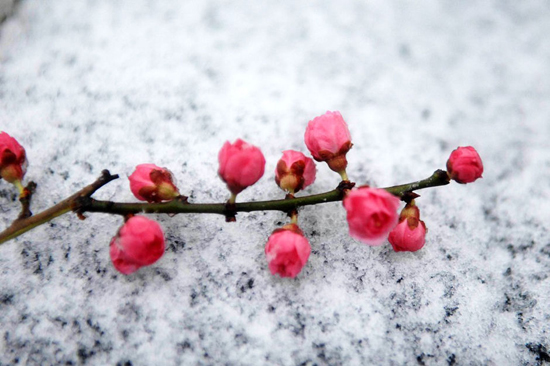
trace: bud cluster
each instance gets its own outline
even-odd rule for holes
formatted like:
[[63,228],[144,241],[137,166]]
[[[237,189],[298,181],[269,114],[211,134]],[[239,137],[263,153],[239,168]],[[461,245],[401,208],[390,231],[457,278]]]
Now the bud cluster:
[[[419,250],[425,246],[427,229],[425,223],[420,220],[420,212],[414,200],[418,196],[412,192],[413,186],[402,195],[390,193],[391,188],[383,189],[364,186],[354,189],[354,183],[349,182],[346,170],[348,163],[346,156],[352,146],[350,131],[341,114],[330,111],[309,121],[304,136],[305,144],[313,159],[298,151],[285,149],[274,170],[274,181],[286,193],[284,202],[299,199],[294,195],[312,185],[316,178],[316,168],[314,160],[326,163],[329,168],[340,175],[342,181],[336,190],[346,212],[350,236],[368,245],[377,246],[389,241],[395,252]],[[127,213],[124,223],[110,242],[110,257],[116,270],[127,275],[154,263],[161,258],[165,250],[164,234],[157,221]],[[233,220],[237,210],[237,195],[260,180],[265,170],[266,159],[259,148],[238,138],[234,143],[225,142],[218,154],[218,174],[229,190],[230,195],[222,213]],[[267,241],[265,248],[267,266],[272,274],[282,277],[296,277],[306,265],[311,252],[311,245],[298,224],[297,204],[291,210],[285,209],[291,222],[273,231]],[[129,177],[130,189],[137,199],[151,204],[152,212],[174,200],[181,204],[192,205],[179,191],[173,174],[167,169],[150,163],[138,165]],[[21,182],[26,173],[27,161],[25,150],[16,140],[5,132],[0,132],[0,177],[18,187],[22,203],[29,201],[29,192],[23,186]],[[437,171],[447,185],[450,179],[462,184],[473,182],[482,176],[483,166],[480,156],[472,146],[458,148],[452,152],[447,162],[447,172]],[[400,213],[401,200],[406,202]]]

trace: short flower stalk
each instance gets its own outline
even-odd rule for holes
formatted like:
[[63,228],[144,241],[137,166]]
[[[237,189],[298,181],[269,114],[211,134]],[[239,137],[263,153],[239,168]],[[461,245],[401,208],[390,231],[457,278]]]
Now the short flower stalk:
[[[143,216],[147,214],[216,214],[224,216],[227,221],[236,221],[236,214],[257,211],[279,211],[289,216],[289,223],[273,231],[267,240],[265,251],[267,266],[274,276],[296,278],[306,265],[311,252],[311,245],[298,224],[298,215],[302,207],[341,201],[346,212],[350,237],[371,246],[378,246],[388,242],[396,252],[417,251],[429,244],[426,239],[427,230],[416,204],[418,190],[446,185],[452,180],[462,184],[473,182],[482,177],[483,165],[477,152],[472,146],[460,147],[453,151],[447,162],[447,170],[436,170],[430,177],[410,183],[383,188],[363,186],[358,187],[349,179],[347,155],[352,146],[350,131],[340,112],[328,112],[309,121],[303,138],[312,158],[297,150],[284,150],[274,170],[274,181],[285,194],[279,199],[242,202],[237,201],[238,194],[259,181],[264,175],[266,160],[259,148],[239,138],[234,143],[226,142],[218,154],[218,174],[229,190],[229,198],[226,202],[212,203],[191,202],[181,194],[172,171],[151,163],[138,165],[129,177],[130,189],[139,202],[121,202],[98,200],[91,197],[97,190],[119,177],[104,170],[97,180],[56,205],[34,215],[30,210],[32,196],[36,185],[31,181],[24,187],[23,180],[27,171],[27,160],[25,150],[15,139],[6,133],[0,133],[0,177],[15,186],[19,193],[22,209],[17,219],[0,234],[0,244],[17,237],[32,229],[66,213],[74,212],[83,220],[86,213],[100,212],[124,216],[125,222],[110,243],[110,255],[114,268],[125,276],[157,262],[164,255],[165,245],[163,231],[158,223]],[[315,182],[317,171],[314,161],[324,163],[331,170],[339,174],[339,184],[334,190],[316,194],[302,194],[304,189],[309,189]],[[398,213],[401,201],[405,202],[405,207]]]

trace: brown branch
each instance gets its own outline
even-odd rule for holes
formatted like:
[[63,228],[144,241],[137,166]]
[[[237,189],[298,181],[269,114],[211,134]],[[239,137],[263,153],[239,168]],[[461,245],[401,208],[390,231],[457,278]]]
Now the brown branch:
[[[245,212],[275,210],[290,213],[300,207],[343,200],[346,191],[352,189],[355,184],[346,180],[341,182],[336,189],[324,193],[290,199],[236,203],[232,202],[224,203],[214,203],[204,204],[187,202],[187,198],[183,196],[178,199],[161,203],[124,203],[94,200],[90,197],[94,192],[112,180],[116,179],[119,175],[112,175],[105,169],[101,177],[93,183],[54,206],[36,215],[17,220],[8,228],[0,234],[0,244],[20,235],[27,231],[67,212],[74,211],[83,219],[83,212],[101,212],[111,214],[117,214],[125,216],[140,213],[164,213],[168,214],[187,213],[199,213],[220,214],[231,220],[237,212]],[[429,178],[406,184],[383,188],[406,202],[419,196],[412,191],[449,184],[449,177],[446,171],[437,170]]]
[[100,188],[111,181],[118,178],[118,175],[111,175],[108,170],[103,170],[101,175],[96,181],[55,205],[33,216],[26,216],[22,219],[21,216],[30,212],[29,208],[31,195],[28,198],[28,202],[22,202],[23,206],[27,205],[26,210],[24,206],[19,218],[12,223],[7,229],[0,233],[0,244],[1,244],[28,231],[37,226],[49,221],[54,218],[64,214],[72,210],[78,210],[78,200],[84,198],[88,198]]

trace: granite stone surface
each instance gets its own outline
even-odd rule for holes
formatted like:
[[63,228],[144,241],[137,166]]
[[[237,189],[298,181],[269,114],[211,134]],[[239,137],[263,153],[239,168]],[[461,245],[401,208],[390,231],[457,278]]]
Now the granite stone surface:
[[[104,168],[122,176],[96,193],[96,198],[133,202],[127,178],[137,163],[154,163],[172,170],[182,191],[193,202],[220,202],[228,199],[228,191],[217,176],[217,154],[223,143],[240,137],[262,148],[267,161],[265,177],[238,196],[240,201],[284,198],[272,177],[282,149],[307,150],[302,139],[307,121],[329,110],[339,110],[349,124],[354,146],[348,155],[351,180],[381,187],[422,179],[444,166],[449,153],[458,146],[475,145],[485,164],[484,178],[468,186],[456,184],[422,191],[417,203],[429,231],[425,248],[415,253],[394,253],[389,244],[371,248],[350,238],[342,205],[331,203],[301,209],[299,222],[313,249],[307,265],[296,279],[282,279],[269,274],[263,248],[271,231],[289,221],[283,213],[259,212],[238,215],[236,224],[214,215],[152,215],[164,228],[168,247],[162,260],[127,277],[117,272],[110,262],[108,244],[122,222],[121,217],[90,213],[84,222],[69,213],[0,246],[0,365],[542,365],[550,363],[550,2],[543,0],[507,1],[269,1],[23,0],[0,28],[0,129],[16,137],[27,150],[29,165],[27,179],[39,183],[31,208],[38,213],[93,181]],[[14,188],[0,181],[0,226],[5,228],[18,216],[19,206]],[[300,195],[331,191],[340,179],[323,164],[317,164],[317,181]]]

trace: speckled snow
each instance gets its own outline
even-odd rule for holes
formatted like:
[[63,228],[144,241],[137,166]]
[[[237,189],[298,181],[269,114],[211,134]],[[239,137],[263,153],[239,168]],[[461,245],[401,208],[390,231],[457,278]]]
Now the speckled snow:
[[[475,145],[485,164],[484,178],[478,182],[422,191],[418,204],[429,231],[425,248],[418,253],[394,253],[389,245],[371,248],[349,238],[342,205],[335,203],[303,208],[299,221],[313,248],[309,262],[296,280],[270,276],[262,250],[271,231],[289,220],[279,212],[239,214],[237,223],[225,224],[223,217],[203,215],[156,216],[166,232],[168,249],[161,261],[130,276],[119,275],[110,263],[107,245],[121,223],[120,217],[91,213],[85,222],[67,214],[0,247],[0,365],[171,365],[415,365],[539,365],[550,361],[550,2],[542,0],[508,1],[264,1],[22,0],[13,16],[0,25],[0,127],[18,139],[26,148],[30,163],[27,178],[39,184],[32,206],[36,213],[92,182],[104,168],[122,176],[95,194],[102,199],[133,201],[126,178],[137,164],[152,162],[173,170],[181,190],[194,202],[223,202],[229,194],[217,175],[217,152],[225,141],[240,137],[262,148],[267,160],[265,177],[238,197],[242,201],[285,197],[273,182],[273,171],[283,149],[305,150],[303,133],[308,120],[329,110],[340,110],[349,125],[354,145],[349,154],[349,177],[358,183],[385,186],[421,179],[443,165],[456,145]],[[5,227],[18,215],[19,208],[13,188],[0,181],[0,226]],[[317,181],[304,194],[325,192],[337,186],[338,176],[319,163]]]

